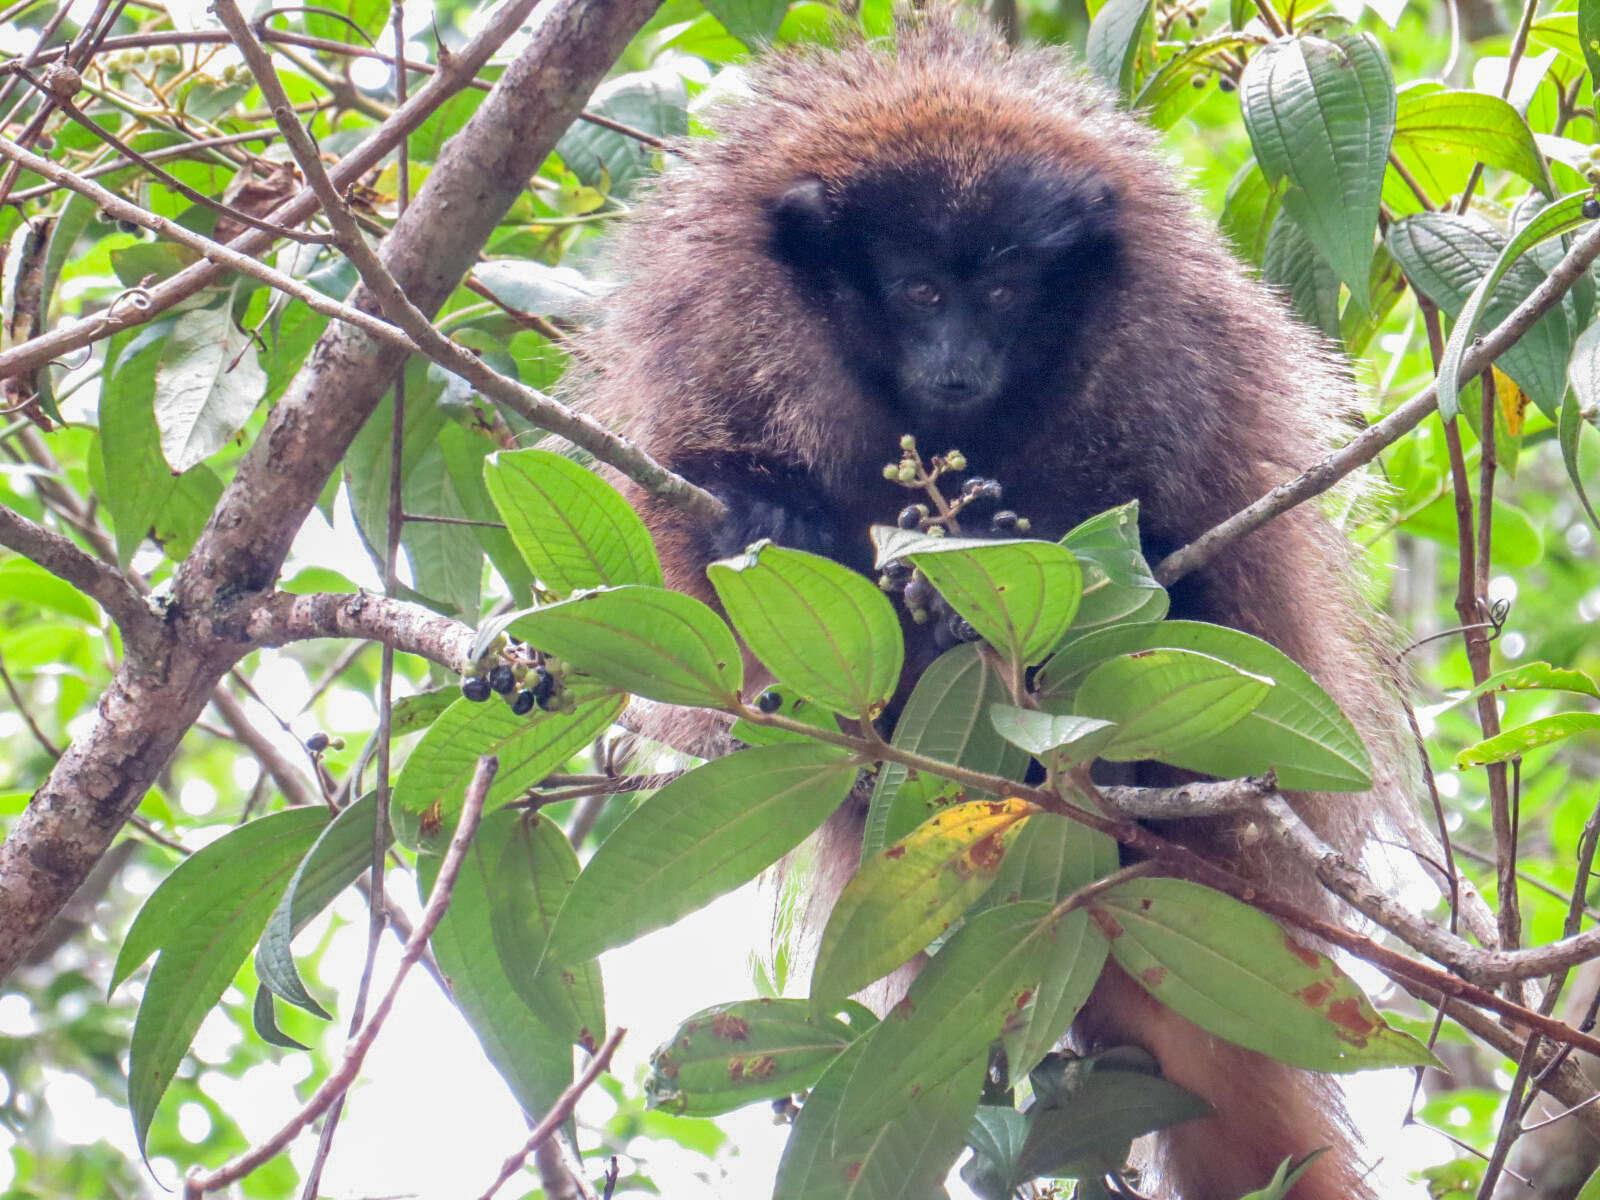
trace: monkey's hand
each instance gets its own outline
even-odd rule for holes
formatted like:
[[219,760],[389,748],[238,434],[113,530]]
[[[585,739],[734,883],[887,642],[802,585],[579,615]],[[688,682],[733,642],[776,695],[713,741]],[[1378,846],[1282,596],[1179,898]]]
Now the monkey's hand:
[[836,517],[799,482],[787,484],[764,476],[735,481],[715,480],[703,485],[729,507],[728,517],[709,534],[709,548],[713,557],[722,558],[740,554],[749,544],[766,539],[784,546],[838,559],[842,541]]

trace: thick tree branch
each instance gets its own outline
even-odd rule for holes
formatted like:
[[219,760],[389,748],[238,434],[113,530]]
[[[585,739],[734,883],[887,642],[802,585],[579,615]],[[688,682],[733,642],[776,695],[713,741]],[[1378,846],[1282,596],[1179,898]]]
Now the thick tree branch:
[[[8,973],[91,869],[209,699],[216,682],[251,644],[230,637],[229,622],[238,605],[270,587],[305,516],[406,355],[340,323],[327,330],[243,461],[177,576],[166,637],[150,663],[124,662],[104,694],[92,729],[69,748],[0,846],[0,979]],[[423,312],[436,312],[475,260],[480,248],[627,42],[656,6],[657,0],[543,0],[529,41],[463,129],[447,144],[427,182],[383,245],[384,266]],[[489,26],[331,173],[339,187],[352,183],[482,65],[523,24],[533,0],[517,0],[496,13]],[[128,304],[0,355],[0,371],[26,369],[149,317],[220,277],[226,269],[207,261],[149,290],[150,307],[135,313]],[[270,214],[275,223],[292,225],[317,207],[308,188]],[[235,238],[231,248],[257,254],[268,237],[252,229]],[[372,313],[375,301],[363,289],[353,305]]]
[[280,646],[291,642],[321,638],[360,638],[389,645],[398,651],[417,655],[464,674],[471,665],[470,655],[475,633],[470,627],[412,602],[363,593],[326,593],[299,595],[279,592],[250,607],[239,636],[256,646]]

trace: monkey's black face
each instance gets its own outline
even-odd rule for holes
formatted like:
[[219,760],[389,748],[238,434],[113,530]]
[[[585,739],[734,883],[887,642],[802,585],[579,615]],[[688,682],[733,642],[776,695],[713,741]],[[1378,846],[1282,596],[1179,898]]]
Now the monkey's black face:
[[940,163],[852,181],[837,190],[812,177],[798,180],[773,205],[773,254],[792,269],[809,300],[826,312],[846,362],[872,393],[889,406],[908,431],[927,437],[1003,440],[1004,429],[994,422],[1022,422],[1059,391],[1059,374],[1072,355],[1082,314],[1100,295],[1117,253],[1114,194],[1106,182],[1087,172],[1067,174],[1024,163],[992,172],[970,187],[953,189]]

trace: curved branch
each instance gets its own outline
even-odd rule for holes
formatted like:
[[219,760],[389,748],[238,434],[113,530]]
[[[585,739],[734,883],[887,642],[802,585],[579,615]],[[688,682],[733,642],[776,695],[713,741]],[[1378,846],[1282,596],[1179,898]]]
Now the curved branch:
[[[1282,484],[1163,559],[1154,570],[1155,579],[1167,586],[1208,562],[1228,546],[1289,509],[1325,491],[1415,428],[1437,407],[1437,379],[1385,417],[1366,428],[1349,443],[1288,482]],[[1586,231],[1532,293],[1490,332],[1477,338],[1462,359],[1458,380],[1465,383],[1513,346],[1546,312],[1555,307],[1600,254],[1600,226],[1599,222]]]
[[70,540],[32,521],[4,505],[0,505],[0,544],[11,548],[98,602],[120,629],[127,645],[135,651],[159,635],[161,622],[130,582],[112,567],[91,557]]
[[245,617],[241,638],[256,646],[280,646],[291,642],[323,638],[361,638],[389,645],[398,651],[418,655],[454,671],[465,672],[471,665],[471,648],[476,632],[465,624],[408,601],[363,593],[323,593],[304,595],[277,592],[252,607]]

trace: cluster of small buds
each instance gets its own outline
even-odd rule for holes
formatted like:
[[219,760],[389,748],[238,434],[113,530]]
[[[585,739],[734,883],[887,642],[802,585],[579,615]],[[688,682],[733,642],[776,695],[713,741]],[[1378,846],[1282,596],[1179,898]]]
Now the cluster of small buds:
[[[912,435],[907,434],[900,439],[902,458],[883,467],[884,478],[902,485],[922,489],[928,500],[905,506],[896,517],[897,528],[933,536],[962,533],[959,517],[965,512],[971,515],[1003,500],[1003,487],[996,479],[974,476],[967,478],[952,499],[946,499],[937,482],[948,473],[967,471],[966,454],[955,448],[924,462]],[[901,598],[913,622],[931,626],[936,643],[941,649],[979,637],[969,622],[940,602],[934,587],[922,572],[908,563],[896,561],[888,563],[877,579],[881,590]],[[1009,509],[998,509],[990,513],[988,534],[1003,537],[1026,535],[1032,527],[1028,519]]]
[[504,697],[513,713],[520,716],[530,714],[536,707],[543,712],[570,713],[577,706],[565,684],[568,666],[560,660],[530,648],[520,641],[502,634],[488,654],[475,665],[473,673],[463,679],[461,689],[463,697],[472,702],[485,702],[495,693]]

